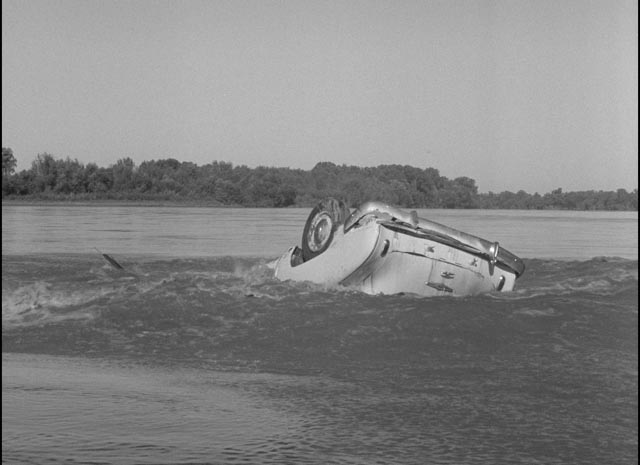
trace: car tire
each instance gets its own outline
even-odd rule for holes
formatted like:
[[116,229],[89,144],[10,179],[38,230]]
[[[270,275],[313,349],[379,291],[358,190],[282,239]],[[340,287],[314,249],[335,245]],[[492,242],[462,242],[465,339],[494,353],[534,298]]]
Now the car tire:
[[333,198],[329,198],[320,202],[311,212],[306,222],[303,233],[302,242],[302,256],[305,261],[309,260],[321,254],[328,248],[332,241],[335,232],[346,220],[350,215],[350,210],[344,202]]

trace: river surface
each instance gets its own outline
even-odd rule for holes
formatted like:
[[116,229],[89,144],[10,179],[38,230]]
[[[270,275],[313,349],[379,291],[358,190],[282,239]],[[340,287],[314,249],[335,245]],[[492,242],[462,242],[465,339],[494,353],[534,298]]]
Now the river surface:
[[[268,263],[299,241],[309,209],[242,209],[190,207],[74,206],[2,205],[2,460],[9,464],[579,464],[636,464],[638,453],[638,212],[419,210],[421,216],[494,241],[524,259],[527,268],[513,292],[467,297],[368,296],[354,290],[275,281]],[[124,266],[124,271],[111,268],[98,251],[109,254]]]

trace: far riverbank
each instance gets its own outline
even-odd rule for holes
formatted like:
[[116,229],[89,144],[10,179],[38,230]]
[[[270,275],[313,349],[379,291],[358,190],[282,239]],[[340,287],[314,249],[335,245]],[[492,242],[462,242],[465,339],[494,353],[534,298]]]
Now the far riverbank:
[[[22,198],[13,198],[11,199],[2,199],[2,206],[23,206],[27,205],[38,206],[47,206],[112,207],[124,206],[133,207],[190,207],[213,208],[277,208],[281,209],[300,208],[313,208],[315,204],[292,204],[285,207],[279,207],[256,205],[224,204],[214,200],[208,199],[159,200],[138,200],[116,199],[44,199]],[[556,208],[547,207],[535,209],[517,208],[502,208],[498,207],[490,208],[444,208],[432,207],[429,209],[458,210],[508,210],[571,211],[639,211],[637,210],[586,209]],[[408,206],[396,205],[400,208],[411,210],[417,208]]]
[[19,199],[2,199],[2,206],[22,206],[26,205],[41,206],[74,206],[85,207],[89,206],[100,207],[128,206],[135,207],[176,207],[180,206],[193,207],[220,208],[242,208],[242,205],[226,205],[216,201],[210,200],[121,200],[107,199],[85,200],[59,200]]

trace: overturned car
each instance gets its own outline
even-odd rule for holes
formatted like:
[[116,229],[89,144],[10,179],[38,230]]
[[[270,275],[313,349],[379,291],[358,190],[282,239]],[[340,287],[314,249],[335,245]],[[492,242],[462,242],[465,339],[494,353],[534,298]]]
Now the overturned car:
[[329,285],[343,285],[371,294],[387,294],[410,293],[425,296],[453,295],[460,296],[496,291],[512,291],[517,278],[523,274],[525,267],[522,260],[498,244],[417,216],[415,211],[408,212],[379,202],[367,202],[351,212],[344,202],[330,198],[322,201],[311,211],[304,228],[301,247],[293,246],[275,262],[275,276],[281,280],[307,281]]

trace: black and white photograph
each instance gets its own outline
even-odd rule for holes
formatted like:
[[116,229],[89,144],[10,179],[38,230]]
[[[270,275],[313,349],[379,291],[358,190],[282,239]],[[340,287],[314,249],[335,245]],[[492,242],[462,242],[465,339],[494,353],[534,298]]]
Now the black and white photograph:
[[638,6],[636,0],[2,0],[2,464],[13,465],[632,465],[638,463]]

